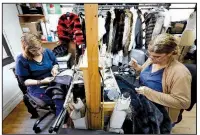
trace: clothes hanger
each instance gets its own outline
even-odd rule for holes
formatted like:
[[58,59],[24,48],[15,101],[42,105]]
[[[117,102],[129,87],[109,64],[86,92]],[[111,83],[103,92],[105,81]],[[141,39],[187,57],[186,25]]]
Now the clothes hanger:
[[66,12],[66,16],[69,17],[70,17],[70,12]]
[[82,18],[84,16],[86,16],[81,12],[79,12],[79,16]]
[[101,15],[103,8],[101,8],[99,13],[98,16],[98,17],[101,16],[103,17],[102,13]]
[[162,6],[161,5],[159,9],[158,7],[158,11],[165,11],[165,8]]

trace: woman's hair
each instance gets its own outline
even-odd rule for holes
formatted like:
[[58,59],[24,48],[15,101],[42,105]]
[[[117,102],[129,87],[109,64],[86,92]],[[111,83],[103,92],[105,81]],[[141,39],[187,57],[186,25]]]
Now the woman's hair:
[[148,49],[150,52],[159,53],[164,53],[168,54],[172,52],[173,52],[173,55],[177,55],[179,52],[178,43],[177,39],[173,36],[169,34],[165,33],[164,33],[162,34],[161,34],[155,37],[149,44]]
[[22,45],[23,53],[24,57],[30,60],[32,60],[34,56],[29,50],[31,49],[38,48],[38,46],[42,46],[40,45],[42,44],[40,39],[37,35],[30,33],[24,33],[22,37],[21,36]]

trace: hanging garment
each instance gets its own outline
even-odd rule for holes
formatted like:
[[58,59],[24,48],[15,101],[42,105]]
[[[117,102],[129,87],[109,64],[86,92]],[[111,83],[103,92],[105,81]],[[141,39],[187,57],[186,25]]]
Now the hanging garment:
[[162,33],[162,29],[164,24],[164,19],[166,18],[162,15],[161,14],[160,12],[158,15],[158,16],[155,26],[153,30],[153,31],[152,35],[151,40],[155,38],[155,37],[161,33]]
[[82,30],[82,26],[81,26],[79,17],[76,14],[72,13],[66,13],[68,14],[63,14],[59,19],[57,29],[58,36],[61,43],[68,43],[68,42],[73,40],[78,46],[84,43],[83,33]]
[[128,34],[128,28],[129,30],[128,21],[128,17],[126,13],[125,14],[124,26],[124,30],[122,44],[124,48],[126,41],[128,37],[127,38]]
[[[130,52],[133,47],[134,49],[136,45],[135,40],[135,28],[137,17],[138,17],[137,12],[134,8],[133,6],[132,8],[130,8],[131,13],[132,11],[133,17],[132,29],[131,36],[131,41],[129,46],[129,50]],[[125,24],[126,26],[126,23]]]
[[170,15],[168,11],[169,10],[167,10],[163,8],[159,8],[161,9],[157,9],[156,12],[158,11],[156,23],[152,34],[152,38],[151,39],[155,38],[156,36],[162,33],[165,33],[169,26],[170,26],[171,20]]
[[98,41],[101,39],[106,32],[106,30],[104,26],[105,24],[105,19],[101,16],[99,16],[98,19]]
[[170,26],[171,28],[171,16],[169,12],[169,10],[165,9],[164,10],[165,12],[164,13],[165,17],[163,30],[162,33],[166,32],[167,31]]
[[142,31],[143,33],[142,26],[141,11],[139,10],[137,11],[138,17],[136,21],[135,32],[135,42],[136,44],[135,49],[141,49],[143,45],[142,41],[143,41],[142,37],[143,37],[142,33],[143,35]]
[[192,13],[191,14],[188,20],[187,19],[187,24],[185,30],[190,30],[194,31],[194,37],[196,40],[196,22],[197,16],[196,15],[196,11]]
[[107,52],[110,53],[111,53],[112,48],[113,36],[115,33],[115,31],[113,29],[113,22],[115,18],[115,12],[113,7],[112,6],[110,13],[111,11],[111,16],[110,27],[109,34],[108,43]]
[[82,31],[84,40],[84,44],[86,45],[86,32],[85,23],[85,19],[82,15],[82,14],[79,15],[80,19],[80,22],[82,27]]
[[109,37],[110,27],[111,19],[111,15],[110,11],[107,11],[107,13],[105,23],[105,27],[104,25],[106,32],[103,36],[103,44],[107,44],[106,45],[108,49]]
[[146,26],[144,16],[143,14],[140,14],[141,19],[142,23],[142,44],[143,48],[145,45],[145,41],[146,31],[145,32]]
[[117,54],[118,52],[118,51],[122,50],[122,43],[124,28],[124,24],[125,12],[123,10],[119,9],[115,9],[115,18],[113,22],[113,38],[112,42],[111,46],[112,44],[112,49],[111,51],[113,54]]
[[157,16],[158,12],[152,12],[148,13],[145,17],[146,29],[146,33],[145,40],[146,40],[145,44],[145,48],[147,49],[150,41],[151,41],[153,31],[157,20]]
[[130,42],[131,40],[132,27],[133,21],[133,15],[131,11],[127,9],[126,8],[125,13],[128,18],[128,28],[125,34],[123,34],[123,38],[125,41],[125,42],[124,46],[123,51],[125,57],[128,55]]

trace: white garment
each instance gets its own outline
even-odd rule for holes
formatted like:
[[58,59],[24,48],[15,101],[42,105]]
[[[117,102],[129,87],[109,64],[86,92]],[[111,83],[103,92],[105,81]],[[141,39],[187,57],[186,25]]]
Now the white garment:
[[101,16],[99,16],[98,19],[98,41],[101,39],[106,32],[105,25],[104,27],[105,23],[105,19]]
[[124,47],[126,43],[126,41],[128,40],[128,36],[129,32],[128,34],[129,30],[128,32],[129,28],[129,24],[128,23],[129,19],[127,15],[125,15],[124,25],[125,23],[124,28],[124,30],[122,42],[122,46]]
[[185,30],[190,30],[194,31],[194,36],[196,40],[196,20],[197,16],[196,15],[196,11],[192,13],[191,14],[188,20],[187,19],[187,24]]
[[137,12],[134,8],[133,6],[132,8],[130,8],[131,13],[132,11],[133,17],[133,22],[132,27],[131,40],[129,47],[129,52],[133,47],[134,49],[136,45],[135,40],[135,28],[137,17],[138,17]]
[[129,64],[129,56],[125,56],[127,57],[123,57],[123,60],[122,65],[124,65],[127,64],[125,65]]
[[121,50],[118,52],[119,56],[119,62],[122,63],[123,61],[123,50]]
[[105,67],[107,67],[107,68],[112,66],[112,59],[113,57],[111,53],[106,53],[105,62]]
[[[142,27],[143,30],[147,29],[146,28],[146,24],[144,22],[145,18],[144,20],[144,15],[141,15]],[[143,31],[142,34],[143,40],[141,41],[143,41],[142,43],[144,46],[145,42],[145,38],[144,38],[146,34],[146,31]]]
[[170,28],[171,21],[171,17],[168,10],[163,8],[157,10],[159,11],[158,15],[154,29],[152,35],[152,39],[158,35],[162,33],[165,33],[167,30],[169,26]]
[[114,54],[113,57],[113,64],[114,66],[118,66],[119,62],[119,58],[120,60],[119,55],[120,54]]
[[153,30],[152,37],[151,39],[153,39],[158,35],[162,33],[163,26],[165,17],[163,14],[162,16],[160,12],[158,15],[158,17],[156,21],[155,26]]
[[121,64],[123,61],[123,50],[119,50],[121,51],[118,51],[118,53],[113,55],[113,65],[118,66],[120,62]]
[[170,10],[164,9],[165,10],[164,15],[165,15],[164,24],[165,30],[167,30],[170,26],[171,28],[171,17],[169,11]]

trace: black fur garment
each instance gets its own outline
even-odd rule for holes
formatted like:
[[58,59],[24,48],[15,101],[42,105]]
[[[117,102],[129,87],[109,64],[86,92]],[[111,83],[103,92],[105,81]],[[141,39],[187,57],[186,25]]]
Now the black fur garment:
[[153,30],[154,30],[157,19],[157,16],[158,12],[153,12],[155,13],[150,13],[145,16],[146,31],[146,36],[145,34],[146,37],[145,48],[148,49],[149,42],[151,41]]
[[124,27],[125,14],[124,10],[119,9],[115,9],[115,18],[113,24],[114,28],[113,26],[113,38],[112,47],[112,51],[110,51],[114,54],[115,54],[119,53],[117,52],[123,49],[122,46],[122,41],[123,37]]
[[110,26],[111,18],[111,14],[109,10],[107,13],[107,16],[105,22],[105,26],[106,32],[103,36],[103,44],[107,44],[106,45],[108,49],[109,36]]

